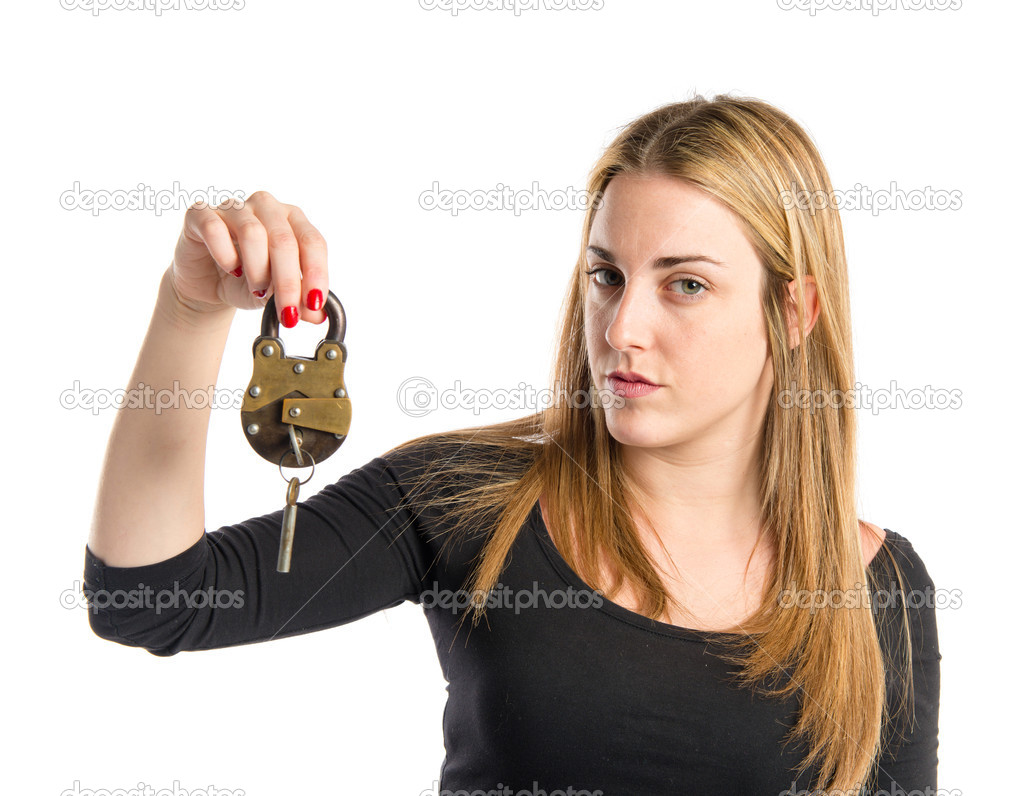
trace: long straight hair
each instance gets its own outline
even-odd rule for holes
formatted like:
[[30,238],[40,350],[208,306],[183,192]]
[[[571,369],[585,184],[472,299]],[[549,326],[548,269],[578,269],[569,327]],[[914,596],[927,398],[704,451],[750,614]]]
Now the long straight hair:
[[[830,179],[813,141],[792,118],[769,104],[752,98],[697,96],[688,101],[664,105],[625,126],[595,164],[588,179],[588,197],[600,198],[615,175],[667,175],[702,189],[736,214],[763,267],[761,300],[773,364],[774,387],[764,421],[759,472],[761,526],[777,552],[756,612],[722,642],[721,658],[738,664],[737,685],[770,697],[798,696],[801,709],[788,740],[803,739],[807,750],[797,772],[816,766],[818,790],[850,792],[868,781],[880,752],[883,727],[890,718],[885,698],[885,666],[875,625],[855,506],[856,420],[852,401],[804,402],[782,408],[781,391],[809,390],[809,395],[852,395],[854,376],[847,268],[840,219],[836,208],[791,200],[795,192],[832,196]],[[517,420],[418,437],[391,450],[400,450],[426,442],[443,446],[420,484],[409,493],[410,502],[425,493],[425,482],[458,481],[466,474],[487,474],[478,486],[432,491],[428,501],[457,517],[451,537],[477,529],[487,537],[465,587],[478,598],[471,609],[474,626],[483,615],[487,595],[497,582],[520,530],[541,494],[545,495],[551,538],[573,571],[612,600],[627,583],[645,617],[660,618],[670,604],[686,612],[669,594],[641,542],[632,511],[644,516],[633,481],[623,467],[620,444],[610,435],[588,363],[584,324],[586,249],[598,201],[586,209],[580,250],[563,307],[551,389],[566,400]],[[858,608],[835,610],[783,610],[778,599],[785,589],[856,595]],[[814,278],[820,315],[809,335],[803,335],[805,311],[803,280]],[[799,344],[789,344],[789,314],[798,318]],[[912,688],[907,632],[902,682]],[[601,560],[608,562],[608,583],[603,582]],[[794,307],[787,287],[795,279]]]

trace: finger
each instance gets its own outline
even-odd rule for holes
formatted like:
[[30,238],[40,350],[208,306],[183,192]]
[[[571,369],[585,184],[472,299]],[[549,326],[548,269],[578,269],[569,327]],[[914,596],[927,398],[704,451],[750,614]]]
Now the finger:
[[264,227],[269,252],[270,272],[278,318],[283,327],[291,328],[297,325],[300,315],[300,304],[302,281],[298,242],[288,217],[288,208],[275,200],[262,199],[252,207],[254,213]]
[[329,291],[327,260],[327,247],[325,238],[309,221],[301,209],[293,206],[289,206],[289,220],[298,244],[301,273],[302,304],[300,309],[302,319],[315,323],[321,323],[325,318],[324,304]]
[[193,241],[204,245],[219,268],[228,273],[235,271],[240,265],[238,254],[232,243],[230,232],[223,220],[214,210],[208,207],[200,208],[193,206],[186,211],[183,230],[186,237]]
[[230,231],[231,237],[236,245],[241,261],[241,266],[251,291],[256,291],[267,288],[270,283],[270,270],[267,238],[267,234],[262,222],[255,214],[251,202],[247,200],[241,208],[218,210],[220,216]]

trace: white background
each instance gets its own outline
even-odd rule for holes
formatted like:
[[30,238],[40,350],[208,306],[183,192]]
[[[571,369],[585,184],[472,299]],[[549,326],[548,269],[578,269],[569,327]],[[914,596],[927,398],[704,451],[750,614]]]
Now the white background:
[[[246,2],[234,11],[66,9],[51,0],[9,7],[2,33],[4,124],[5,469],[4,792],[57,796],[69,788],[240,788],[249,796],[308,793],[418,794],[434,786],[444,754],[441,731],[445,686],[422,609],[408,604],[332,630],[266,644],[160,658],[94,637],[83,608],[63,608],[67,590],[79,588],[97,481],[114,410],[62,409],[59,396],[71,388],[126,388],[188,201],[168,212],[63,210],[58,199],[76,181],[90,190],[173,189],[265,190],[304,209],[329,241],[331,286],[347,310],[352,432],[344,445],[302,490],[309,495],[392,446],[419,434],[517,417],[520,411],[403,413],[394,398],[400,383],[414,375],[440,388],[546,387],[558,312],[578,249],[583,211],[466,212],[457,216],[421,209],[417,197],[437,180],[444,189],[583,188],[588,169],[621,124],[664,103],[725,92],[760,97],[788,112],[815,137],[836,187],[960,190],[961,210],[845,212],[858,380],[875,388],[961,390],[961,409],[861,411],[859,516],[910,538],[939,588],[961,590],[962,608],[939,611],[942,674],[939,786],[968,795],[1003,792],[1017,759],[1016,574],[1019,555],[1019,337],[1018,142],[1019,11],[1011,5],[964,0],[958,10],[785,10],[768,0],[712,4],[606,0],[601,10],[425,10],[416,3]],[[281,508],[285,481],[244,442],[237,411],[213,411],[206,472],[206,528],[212,529]],[[217,386],[234,390],[247,385],[259,313],[237,313]],[[309,353],[323,331],[305,324],[284,334],[290,353]]]

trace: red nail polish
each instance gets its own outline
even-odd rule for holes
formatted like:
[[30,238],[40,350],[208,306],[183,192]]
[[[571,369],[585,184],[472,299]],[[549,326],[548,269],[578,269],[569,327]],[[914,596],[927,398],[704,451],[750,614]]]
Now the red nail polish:
[[263,298],[267,292],[265,288],[262,290],[256,291],[252,291],[254,295],[255,295],[260,298]]
[[236,277],[241,277],[243,274],[243,270],[241,266],[240,266],[230,273]]
[[323,301],[322,292],[318,289],[314,289],[309,291],[307,298],[307,306],[311,311],[315,311],[321,308]]
[[293,328],[298,323],[299,315],[297,307],[293,306],[286,306],[281,313],[281,321],[286,328]]

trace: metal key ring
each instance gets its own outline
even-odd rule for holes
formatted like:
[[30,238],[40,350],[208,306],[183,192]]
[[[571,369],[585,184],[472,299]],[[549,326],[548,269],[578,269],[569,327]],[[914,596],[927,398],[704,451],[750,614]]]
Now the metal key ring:
[[[312,469],[309,476],[304,480],[302,480],[298,483],[305,484],[314,476],[316,462],[310,451],[304,451],[304,456],[308,456],[313,463],[311,464]],[[293,451],[289,449],[283,453],[279,461],[279,472],[284,480],[290,482],[291,479],[284,475],[282,467],[283,461],[286,456],[290,454],[294,455]]]

